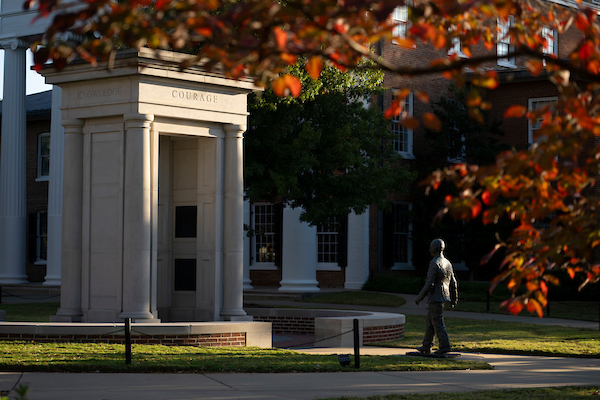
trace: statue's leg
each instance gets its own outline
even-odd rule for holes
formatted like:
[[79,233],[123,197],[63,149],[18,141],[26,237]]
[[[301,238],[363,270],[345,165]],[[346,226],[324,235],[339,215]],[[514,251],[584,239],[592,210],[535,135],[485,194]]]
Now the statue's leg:
[[432,313],[432,309],[431,305],[434,303],[430,303],[428,309],[426,320],[426,325],[424,337],[422,344],[423,344],[422,349],[425,350],[425,349],[429,350],[432,346],[435,333],[434,322],[434,316]]
[[433,315],[433,322],[438,340],[439,348],[437,352],[441,353],[445,353],[451,351],[451,347],[448,336],[444,321],[443,313],[443,309],[444,303],[438,302],[440,303],[433,303],[434,305],[431,310]]

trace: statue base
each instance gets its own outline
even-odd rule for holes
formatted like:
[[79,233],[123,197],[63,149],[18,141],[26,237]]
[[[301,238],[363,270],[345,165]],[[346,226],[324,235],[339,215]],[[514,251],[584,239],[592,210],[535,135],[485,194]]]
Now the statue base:
[[460,358],[462,354],[458,353],[447,353],[437,354],[434,352],[429,353],[415,352],[407,352],[406,355],[409,356],[417,356],[431,358]]

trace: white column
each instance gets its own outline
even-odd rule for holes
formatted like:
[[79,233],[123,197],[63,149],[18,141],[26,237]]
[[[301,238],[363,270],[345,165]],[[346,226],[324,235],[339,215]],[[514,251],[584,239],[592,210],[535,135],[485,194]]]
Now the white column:
[[344,287],[347,289],[361,289],[368,277],[369,237],[369,210],[367,209],[363,214],[357,215],[352,211],[348,216],[348,223],[347,264],[345,274],[345,282]]
[[224,152],[225,156],[223,218],[223,305],[221,311],[221,317],[225,320],[245,320],[249,318],[243,308],[243,133],[247,127],[240,125],[224,124],[225,136]]
[[[251,238],[247,235],[244,229],[243,244],[243,290],[253,290],[252,282],[250,278],[250,262],[251,242]],[[251,205],[249,200],[245,200],[243,207],[244,212],[243,216],[244,220],[244,224],[251,225],[250,217],[251,213],[250,209]]]
[[82,314],[81,305],[82,267],[82,217],[83,195],[83,134],[82,129],[85,121],[79,120],[63,120],[64,132],[64,152],[65,164],[69,166],[63,172],[62,230],[61,304],[55,318],[51,317],[51,321],[80,321]]
[[293,209],[289,207],[285,207],[283,211],[282,260],[282,279],[280,283],[279,291],[288,292],[316,292],[320,291],[316,277],[317,251],[317,246],[316,227],[300,221],[301,208]]
[[26,228],[27,224],[26,203],[26,110],[25,105],[26,69],[25,58],[27,43],[16,39],[0,45],[4,48],[4,87],[3,98],[0,164],[0,284],[15,284],[27,282],[26,269]]
[[52,93],[50,156],[50,176],[48,194],[48,225],[47,264],[44,285],[61,285],[61,246],[62,224],[63,167],[64,163],[64,129],[62,125],[61,109],[62,99],[62,89],[58,86],[53,86]]
[[151,179],[152,173],[150,127],[155,116],[143,114],[126,114],[125,119],[125,168],[123,234],[123,310],[119,318],[131,318],[137,321],[144,320],[160,321],[155,318],[151,311],[152,228],[152,188]]

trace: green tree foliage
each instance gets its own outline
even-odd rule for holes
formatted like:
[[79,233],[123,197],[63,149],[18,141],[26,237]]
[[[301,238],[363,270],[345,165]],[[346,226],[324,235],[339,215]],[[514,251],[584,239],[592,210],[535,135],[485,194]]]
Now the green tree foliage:
[[376,203],[383,206],[390,203],[392,194],[406,191],[416,175],[400,164],[401,157],[393,148],[389,121],[383,118],[381,109],[369,106],[370,96],[382,92],[383,74],[379,71],[364,70],[346,74],[333,67],[326,67],[316,81],[306,71],[302,62],[290,68],[290,73],[301,80],[304,90],[298,97],[279,97],[271,90],[256,94],[250,100],[249,128],[245,136],[245,182],[247,196],[253,201],[282,202],[292,207],[302,207],[301,220],[314,224],[325,222],[331,216],[347,214],[351,210],[360,214],[371,204]]

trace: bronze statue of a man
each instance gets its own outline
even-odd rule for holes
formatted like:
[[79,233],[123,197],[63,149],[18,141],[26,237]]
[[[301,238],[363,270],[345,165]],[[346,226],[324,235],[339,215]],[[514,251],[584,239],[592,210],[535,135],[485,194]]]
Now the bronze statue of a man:
[[417,351],[424,353],[430,353],[434,338],[434,334],[437,335],[439,348],[435,353],[438,354],[445,354],[451,351],[451,347],[444,322],[443,312],[444,302],[450,302],[453,308],[456,304],[458,299],[458,286],[453,272],[452,263],[444,256],[445,242],[441,239],[434,239],[430,245],[430,253],[433,257],[429,264],[426,281],[416,300],[416,305],[428,295],[428,301],[429,305],[426,323],[426,328],[422,346],[417,348]]

